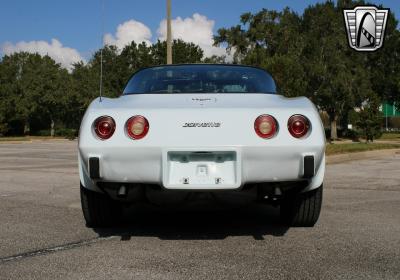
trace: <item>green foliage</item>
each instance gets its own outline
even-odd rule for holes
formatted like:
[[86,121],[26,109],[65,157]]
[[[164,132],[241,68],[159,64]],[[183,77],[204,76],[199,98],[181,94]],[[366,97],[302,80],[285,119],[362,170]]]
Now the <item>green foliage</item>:
[[[81,62],[75,64],[73,70],[69,73],[48,56],[43,56],[22,52],[3,57],[0,62],[0,135],[17,134],[50,135],[53,126],[56,136],[64,136],[71,139],[76,137],[82,116],[88,106],[99,94],[101,50],[97,50],[87,64]],[[138,44],[132,42],[121,50],[114,46],[105,46],[102,51],[103,59],[103,96],[108,97],[116,97],[121,94],[126,83],[132,74],[141,68],[165,63],[166,43],[160,41],[148,47],[145,43]],[[174,63],[193,63],[202,62],[203,52],[200,47],[192,43],[187,43],[181,40],[174,40],[173,45]]]
[[68,75],[67,71],[63,69],[48,56],[43,57],[38,54],[30,54],[22,52],[3,57],[1,64],[2,71],[1,80],[2,105],[1,110],[2,122],[4,127],[5,120],[9,123],[16,121],[24,125],[24,132],[29,133],[32,119],[40,117],[49,127],[50,123],[62,118],[62,109],[65,105],[64,101],[62,97],[66,90]]
[[350,139],[354,142],[359,142],[360,140],[360,135],[358,131],[356,130],[347,130],[345,136]]
[[205,63],[214,64],[224,64],[228,63],[227,58],[227,57],[223,55],[224,56],[211,55],[213,56],[204,58],[203,62]]
[[325,151],[327,155],[339,154],[346,153],[360,152],[376,150],[391,149],[400,149],[400,144],[384,143],[344,143],[342,144],[328,144]]
[[75,139],[78,135],[78,131],[75,129],[64,128],[60,128],[55,130],[55,136],[61,136],[71,140]]
[[4,136],[7,133],[8,129],[8,123],[6,123],[3,119],[1,123],[0,121],[0,136]]
[[[172,47],[172,51],[173,63],[177,64],[186,63],[198,63],[202,61],[203,55],[203,50],[198,46],[192,43],[187,43],[179,39],[173,41]],[[164,41],[162,42],[158,40],[157,43],[153,44],[150,48],[150,52],[152,55],[152,59],[153,65],[166,64],[166,42]]]
[[378,98],[376,96],[372,95],[365,101],[359,113],[359,119],[356,125],[362,130],[362,134],[366,140],[366,142],[371,141],[372,143],[374,139],[378,138],[382,135],[381,128],[382,123],[383,115],[379,110],[380,103]]
[[396,141],[400,141],[400,133],[398,132],[393,131],[390,131],[383,133],[379,139],[381,140],[385,140],[392,141],[390,140]]
[[[356,52],[348,46],[342,10],[344,8],[352,8],[357,4],[364,4],[364,1],[338,0],[308,6],[301,15],[288,8],[278,11],[264,9],[255,13],[246,13],[240,16],[238,24],[231,27],[219,29],[214,39],[215,45],[224,45],[232,55],[234,63],[239,63],[261,67],[269,71],[277,82],[278,92],[286,96],[307,96],[330,118],[330,138],[335,139],[342,130],[337,127],[337,123],[344,125],[350,123],[358,125],[368,139],[376,138],[380,129],[378,106],[381,101],[400,104],[400,34],[397,21],[393,13],[389,14],[384,42],[384,47],[374,53]],[[97,50],[86,64],[82,62],[75,64],[70,73],[63,69],[49,57],[21,52],[3,57],[0,61],[0,135],[36,133],[40,130],[50,131],[53,126],[56,136],[60,127],[78,131],[81,118],[89,104],[99,95],[100,63],[101,50]],[[151,45],[132,42],[121,50],[114,46],[105,46],[102,51],[103,57],[103,88],[102,92],[105,97],[116,97],[120,95],[126,82],[133,73],[141,68],[166,63],[166,42],[158,41]],[[203,49],[196,45],[179,40],[173,40],[173,63],[227,63],[227,56],[214,56],[203,59]],[[361,113],[354,113],[354,108],[362,108]]]
[[337,139],[337,123],[341,117],[345,118],[349,110],[360,106],[373,93],[381,100],[388,100],[392,102],[400,99],[400,34],[394,14],[390,13],[383,48],[373,53],[359,53],[349,48],[345,28],[342,8],[352,8],[357,4],[363,4],[362,1],[339,0],[335,3],[331,1],[308,6],[301,17],[287,7],[281,12],[264,9],[254,14],[246,13],[241,16],[239,24],[228,28],[220,28],[214,39],[216,45],[225,44],[229,50],[233,51],[234,61],[262,67],[270,71],[277,83],[279,92],[287,96],[308,96],[319,108],[328,114],[331,125],[331,133],[330,138]]

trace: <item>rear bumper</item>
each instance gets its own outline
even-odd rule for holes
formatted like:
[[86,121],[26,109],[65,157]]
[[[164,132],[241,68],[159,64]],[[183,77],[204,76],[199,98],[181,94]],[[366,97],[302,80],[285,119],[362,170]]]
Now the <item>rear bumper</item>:
[[[160,185],[167,189],[194,190],[219,190],[238,189],[245,184],[271,182],[296,181],[308,180],[309,184],[305,191],[311,190],[322,185],[325,168],[324,146],[297,145],[293,146],[270,147],[266,146],[260,147],[239,146],[233,147],[198,147],[194,148],[182,147],[147,147],[137,148],[115,147],[111,148],[89,147],[79,147],[79,169],[81,182],[84,187],[97,191],[96,182],[146,183]],[[205,152],[225,152],[234,153],[236,157],[231,165],[228,161],[223,161],[226,165],[219,165],[222,169],[226,170],[207,183],[193,182],[192,175],[185,174],[186,167],[177,172],[182,178],[174,179],[171,172],[172,168],[168,156],[170,152],[182,152],[189,153],[198,151]],[[231,180],[223,179],[227,171]],[[179,183],[187,177],[189,182],[185,184]],[[218,177],[222,177],[221,182],[217,182]],[[192,169],[202,162],[197,162]]]

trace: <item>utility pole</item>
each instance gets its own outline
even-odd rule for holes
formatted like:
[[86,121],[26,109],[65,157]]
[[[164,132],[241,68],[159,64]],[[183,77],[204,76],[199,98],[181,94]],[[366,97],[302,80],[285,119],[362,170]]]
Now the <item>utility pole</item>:
[[387,105],[388,104],[384,103],[384,109],[385,107],[384,113],[385,117],[386,131],[388,131],[388,116],[387,109]]
[[167,43],[167,64],[172,64],[172,45],[171,22],[171,0],[167,0]]

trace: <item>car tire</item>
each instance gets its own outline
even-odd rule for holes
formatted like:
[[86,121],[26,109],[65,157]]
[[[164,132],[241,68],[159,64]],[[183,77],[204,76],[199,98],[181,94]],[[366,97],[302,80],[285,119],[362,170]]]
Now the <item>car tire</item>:
[[306,227],[310,227],[314,226],[318,219],[320,214],[322,202],[323,187],[322,184],[319,188],[303,193],[298,193],[294,195],[289,195],[288,197],[284,198],[280,206],[280,212],[281,218],[284,223],[289,226]]
[[115,225],[120,219],[122,212],[122,207],[116,202],[104,194],[88,190],[81,185],[80,190],[81,200],[81,204],[84,218],[88,227],[107,227]]

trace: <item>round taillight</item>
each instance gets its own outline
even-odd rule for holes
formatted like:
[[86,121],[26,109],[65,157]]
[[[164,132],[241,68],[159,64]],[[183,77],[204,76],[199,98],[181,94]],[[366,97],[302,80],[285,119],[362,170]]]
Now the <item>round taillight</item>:
[[101,116],[95,120],[93,125],[95,133],[100,139],[104,140],[108,139],[112,136],[114,132],[116,127],[115,122],[113,118],[109,116]]
[[288,129],[291,135],[296,138],[300,138],[305,136],[308,132],[310,128],[310,124],[309,119],[302,115],[294,115],[289,118],[288,123]]
[[254,128],[257,135],[263,138],[267,139],[272,137],[276,134],[277,130],[277,123],[274,117],[273,117],[269,115],[261,115],[255,120],[254,124]]
[[130,118],[126,123],[126,130],[128,135],[133,139],[140,139],[146,136],[149,130],[149,124],[146,118],[142,116],[138,115]]

